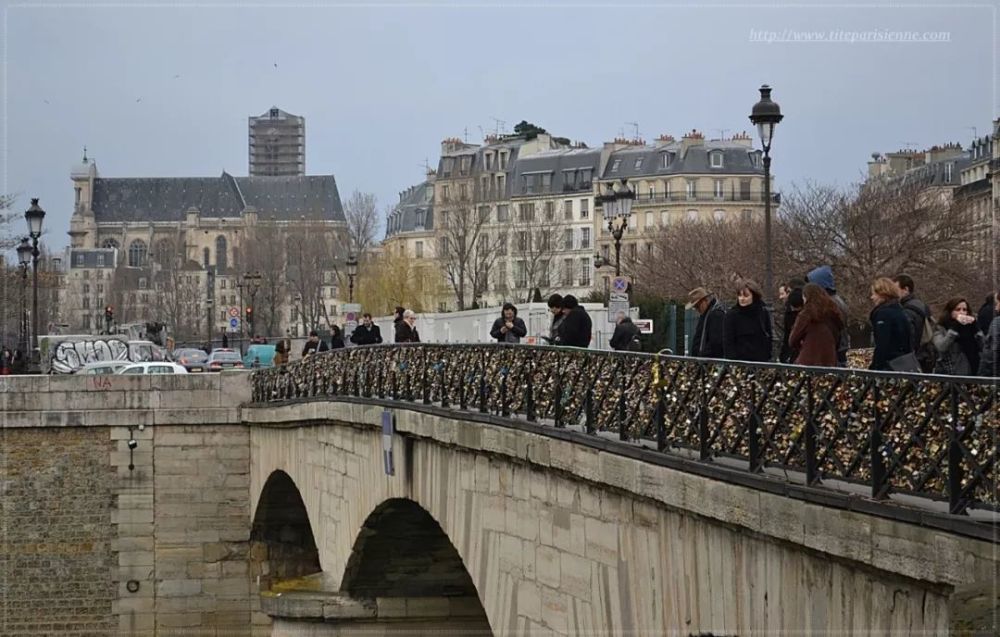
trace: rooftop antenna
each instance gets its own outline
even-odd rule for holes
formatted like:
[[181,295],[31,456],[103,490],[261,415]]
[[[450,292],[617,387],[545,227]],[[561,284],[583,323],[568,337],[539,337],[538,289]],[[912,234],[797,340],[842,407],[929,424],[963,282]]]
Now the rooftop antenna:
[[978,139],[978,136],[977,127],[973,126],[968,126],[970,127],[965,127],[966,130],[972,130],[973,134],[973,140]]
[[918,142],[912,142],[902,141],[897,143],[903,144],[903,148],[910,149],[912,146],[914,149],[918,146]]
[[620,128],[619,127],[618,135],[618,139],[623,139],[625,138],[624,127]]
[[88,159],[87,156],[87,147],[83,145],[83,163],[87,163]]
[[467,125],[464,129],[464,140],[463,138],[464,143],[468,143],[468,128]]
[[483,127],[481,125],[477,125],[478,131],[479,129],[480,137],[481,139],[485,139],[485,135]]
[[505,134],[505,127],[506,121],[502,120],[495,117],[491,117],[495,123],[495,134],[499,136],[501,134]]
[[634,127],[634,135],[633,139],[636,140],[640,139],[639,126],[638,122],[625,122],[625,124]]
[[726,134],[729,130],[730,129],[720,128],[716,128],[718,129],[714,129],[714,130],[719,132],[719,139],[721,140],[725,140],[726,136]]

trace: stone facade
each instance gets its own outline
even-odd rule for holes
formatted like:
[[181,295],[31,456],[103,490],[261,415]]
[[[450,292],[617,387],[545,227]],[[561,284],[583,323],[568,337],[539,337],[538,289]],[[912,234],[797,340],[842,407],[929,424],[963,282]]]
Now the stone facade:
[[657,634],[661,633],[743,635],[784,631],[910,633],[946,634],[949,620],[948,593],[960,583],[989,581],[997,567],[991,544],[855,512],[831,509],[622,457],[570,442],[479,423],[468,423],[400,410],[396,412],[395,476],[383,473],[379,408],[351,404],[315,403],[246,411],[246,419],[262,424],[314,423],[299,428],[252,427],[251,495],[254,509],[264,480],[275,470],[285,471],[298,485],[312,524],[323,572],[335,587],[344,574],[358,535],[372,511],[389,498],[407,498],[419,504],[440,524],[467,567],[495,634]]

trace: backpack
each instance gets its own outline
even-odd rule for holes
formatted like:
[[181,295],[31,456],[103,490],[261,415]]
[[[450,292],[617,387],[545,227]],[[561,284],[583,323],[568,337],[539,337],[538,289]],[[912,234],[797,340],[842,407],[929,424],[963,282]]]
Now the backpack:
[[924,373],[932,373],[936,365],[938,356],[938,351],[934,346],[932,340],[935,329],[935,325],[933,319],[929,316],[923,313],[919,307],[907,302],[904,306],[904,310],[914,313],[922,319],[922,328],[916,349],[914,351],[921,368]]

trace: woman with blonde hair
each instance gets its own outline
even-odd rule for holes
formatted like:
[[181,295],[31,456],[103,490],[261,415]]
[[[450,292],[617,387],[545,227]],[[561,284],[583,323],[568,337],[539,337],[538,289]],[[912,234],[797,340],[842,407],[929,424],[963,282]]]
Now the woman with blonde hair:
[[788,341],[790,348],[799,353],[793,363],[798,365],[835,367],[838,363],[837,352],[841,332],[844,328],[844,322],[840,309],[827,292],[817,284],[810,283],[805,285],[801,292],[804,300],[804,304],[793,325]]
[[919,372],[920,366],[911,347],[910,324],[899,302],[899,292],[894,282],[886,277],[879,277],[872,283],[870,298],[875,306],[870,315],[874,345],[874,352],[870,369],[886,371]]

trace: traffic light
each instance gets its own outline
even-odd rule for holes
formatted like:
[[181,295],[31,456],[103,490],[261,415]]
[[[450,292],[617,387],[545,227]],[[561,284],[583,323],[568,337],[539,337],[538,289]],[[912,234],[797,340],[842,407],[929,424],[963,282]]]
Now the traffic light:
[[112,320],[114,315],[113,306],[108,305],[110,306],[106,306],[105,311],[105,316],[106,320]]
[[253,325],[253,311],[251,306],[247,306],[245,310],[245,322],[249,325]]

